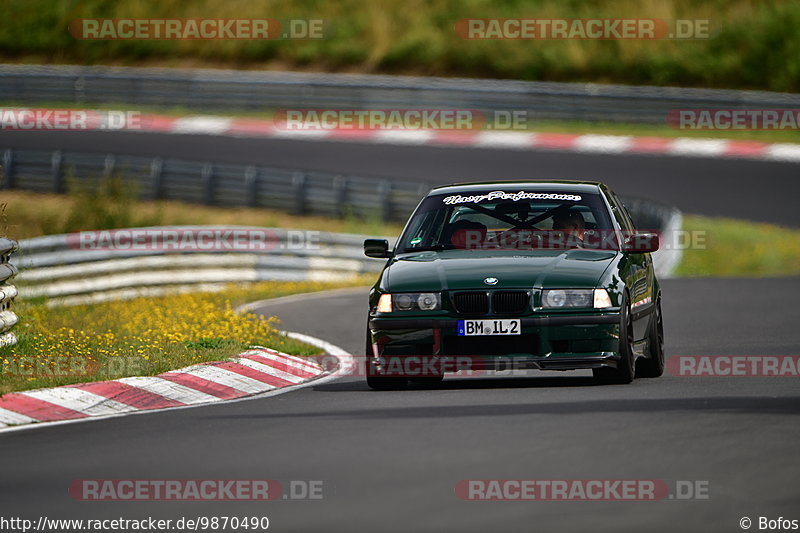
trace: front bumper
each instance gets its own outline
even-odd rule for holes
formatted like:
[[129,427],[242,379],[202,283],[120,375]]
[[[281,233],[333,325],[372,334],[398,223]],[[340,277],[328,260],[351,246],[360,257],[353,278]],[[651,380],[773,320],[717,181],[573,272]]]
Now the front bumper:
[[537,316],[518,317],[521,321],[521,334],[512,336],[457,336],[458,317],[401,317],[381,315],[371,316],[369,326],[372,349],[367,355],[374,360],[370,364],[379,371],[388,368],[408,368],[402,361],[417,358],[427,363],[433,360],[435,368],[441,369],[443,373],[465,370],[517,370],[521,369],[564,370],[616,367],[619,356],[618,347],[620,316],[619,311],[589,314],[556,314]]

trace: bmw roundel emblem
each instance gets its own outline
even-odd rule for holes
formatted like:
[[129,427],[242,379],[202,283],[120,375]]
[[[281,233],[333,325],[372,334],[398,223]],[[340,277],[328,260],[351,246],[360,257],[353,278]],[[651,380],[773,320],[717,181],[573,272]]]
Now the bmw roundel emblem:
[[499,282],[498,278],[494,277],[488,277],[484,279],[484,283],[488,285],[495,285]]

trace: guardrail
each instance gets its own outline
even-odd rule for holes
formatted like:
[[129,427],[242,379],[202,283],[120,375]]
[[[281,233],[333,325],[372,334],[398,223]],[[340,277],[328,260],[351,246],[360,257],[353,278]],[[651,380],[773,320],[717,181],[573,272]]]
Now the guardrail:
[[16,241],[0,237],[0,347],[16,344],[17,340],[16,335],[10,330],[18,322],[18,317],[10,308],[14,299],[17,295],[18,291],[11,281],[17,273],[17,268],[9,262],[11,256],[17,249],[17,245]]
[[527,111],[529,119],[664,124],[670,110],[692,108],[744,109],[749,108],[800,108],[800,95],[759,91],[719,90],[567,83],[526,82],[501,80],[281,72],[267,72],[111,67],[0,65],[0,100],[28,104],[62,102],[83,105],[110,104],[175,107],[209,110],[264,110],[288,108],[378,109],[385,108],[427,108],[466,109],[486,111]]
[[[221,290],[230,283],[266,281],[333,281],[351,279],[360,274],[379,271],[384,262],[363,256],[363,236],[242,226],[225,226],[225,230],[240,230],[244,232],[259,232],[265,245],[261,250],[250,249],[210,251],[191,246],[173,251],[165,247],[150,249],[133,246],[127,249],[81,249],[80,239],[66,234],[46,236],[20,241],[20,251],[14,259],[14,265],[19,268],[20,298],[47,297],[49,305],[70,305],[198,290],[211,291]],[[121,230],[128,232],[143,230],[153,233],[170,231],[200,235],[201,231],[221,230],[215,226],[172,226]]]
[[[405,221],[421,199],[431,189],[428,184],[381,178],[309,171],[280,169],[249,165],[217,164],[211,162],[104,154],[1,149],[3,177],[0,186],[7,189],[17,188],[39,192],[62,193],[67,191],[69,178],[77,183],[120,173],[142,199],[168,199],[219,206],[242,206],[270,208],[295,213],[339,217],[350,215],[365,218],[375,217],[387,221]],[[624,198],[638,227],[664,232],[670,218],[679,212],[675,208],[644,199]]]
[[16,188],[40,192],[65,193],[72,178],[77,182],[106,177],[119,173],[145,199],[170,199],[209,205],[263,207],[304,214],[340,217],[351,215],[366,218],[376,217],[386,221],[404,221],[430,187],[424,183],[312,171],[290,170],[250,165],[223,164],[201,161],[106,154],[4,149],[0,148],[3,173],[2,188]]

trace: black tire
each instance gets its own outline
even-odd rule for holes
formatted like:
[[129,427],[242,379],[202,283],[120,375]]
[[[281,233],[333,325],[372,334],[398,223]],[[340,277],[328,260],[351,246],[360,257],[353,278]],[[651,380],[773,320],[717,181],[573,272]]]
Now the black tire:
[[639,360],[637,372],[641,377],[654,378],[663,375],[665,365],[663,324],[660,297],[656,303],[654,314],[648,334],[648,357]]
[[390,377],[376,376],[372,375],[372,369],[370,364],[370,360],[372,356],[372,345],[369,331],[367,328],[366,337],[365,357],[367,358],[367,375],[366,380],[367,384],[371,389],[380,391],[395,390],[405,389],[408,383],[408,378],[398,377]]
[[627,384],[632,382],[636,376],[635,354],[633,348],[633,324],[627,294],[623,300],[621,308],[619,346],[620,360],[618,361],[617,368],[610,368],[606,367],[593,369],[593,375],[596,381],[602,384]]

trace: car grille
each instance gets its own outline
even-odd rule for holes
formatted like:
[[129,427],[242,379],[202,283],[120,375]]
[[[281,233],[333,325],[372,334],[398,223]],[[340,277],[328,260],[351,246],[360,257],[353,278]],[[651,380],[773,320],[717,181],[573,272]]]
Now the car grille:
[[521,313],[527,310],[530,302],[530,295],[528,291],[496,291],[489,293],[481,291],[470,291],[468,292],[458,292],[453,295],[453,304],[457,313],[462,314],[488,314],[490,311],[489,302],[491,293],[491,312],[501,314],[510,314]]
[[519,313],[524,312],[527,308],[531,297],[527,291],[497,291],[492,294],[492,308],[495,313]]
[[487,314],[489,310],[489,303],[488,294],[485,292],[460,292],[453,295],[453,302],[456,312],[464,314]]

